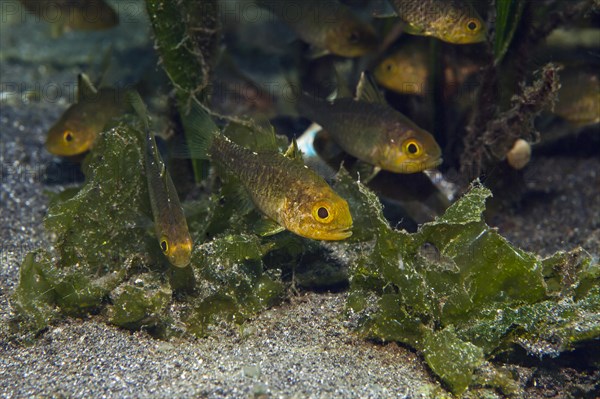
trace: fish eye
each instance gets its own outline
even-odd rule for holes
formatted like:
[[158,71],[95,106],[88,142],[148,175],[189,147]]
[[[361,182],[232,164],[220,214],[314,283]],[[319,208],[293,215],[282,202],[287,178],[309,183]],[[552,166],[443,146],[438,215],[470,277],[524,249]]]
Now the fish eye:
[[467,29],[473,32],[479,28],[479,22],[474,19],[472,19],[467,22]]
[[408,156],[412,158],[420,156],[422,152],[422,148],[420,144],[415,140],[411,139],[406,141],[403,145],[404,150],[407,154]]
[[325,207],[321,207],[319,208],[318,209],[317,214],[321,219],[325,219],[329,216],[329,212],[328,211]]
[[163,253],[163,254],[167,255],[169,250],[169,246],[167,241],[166,238],[163,237],[160,242],[160,246]]
[[64,141],[68,143],[72,142],[74,138],[73,132],[69,130],[65,130],[67,131],[64,131],[63,136]]
[[360,38],[360,34],[356,31],[352,31],[348,37],[348,41],[353,44],[358,43]]
[[385,68],[388,72],[392,72],[394,70],[394,66],[393,62],[389,62],[385,65]]
[[318,222],[323,223],[327,223],[331,222],[333,218],[329,209],[326,205],[321,203],[317,203],[313,208],[313,216]]

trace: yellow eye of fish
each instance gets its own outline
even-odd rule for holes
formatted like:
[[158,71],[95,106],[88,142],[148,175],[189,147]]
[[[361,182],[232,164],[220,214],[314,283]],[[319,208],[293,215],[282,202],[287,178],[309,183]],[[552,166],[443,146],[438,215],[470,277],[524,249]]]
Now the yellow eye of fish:
[[476,31],[479,27],[479,23],[478,21],[474,19],[471,19],[467,21],[467,29],[472,32]]
[[160,242],[160,246],[163,253],[163,254],[167,255],[169,250],[169,246],[167,241],[165,237],[163,237]]
[[421,155],[422,151],[421,145],[416,141],[416,140],[412,139],[411,140],[407,140],[403,145],[404,151],[409,157],[413,158],[417,157]]
[[63,138],[65,141],[65,142],[69,143],[73,140],[74,136],[72,131],[68,130],[65,130],[63,134]]
[[394,69],[394,64],[391,62],[390,62],[385,65],[385,69],[389,72],[392,72]]
[[321,203],[317,203],[313,208],[313,216],[318,222],[325,223],[329,223],[332,221],[333,217],[327,206]]

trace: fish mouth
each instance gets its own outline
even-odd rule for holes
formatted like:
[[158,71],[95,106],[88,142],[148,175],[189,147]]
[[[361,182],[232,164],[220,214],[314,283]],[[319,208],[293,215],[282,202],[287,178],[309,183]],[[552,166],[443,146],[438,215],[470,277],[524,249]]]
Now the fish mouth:
[[338,229],[327,232],[327,233],[326,237],[323,237],[322,240],[334,241],[343,240],[348,238],[353,235],[352,230],[352,226],[350,226],[342,229]]
[[436,168],[442,164],[443,162],[443,158],[439,158],[428,161],[425,165],[425,166],[424,170],[428,170]]

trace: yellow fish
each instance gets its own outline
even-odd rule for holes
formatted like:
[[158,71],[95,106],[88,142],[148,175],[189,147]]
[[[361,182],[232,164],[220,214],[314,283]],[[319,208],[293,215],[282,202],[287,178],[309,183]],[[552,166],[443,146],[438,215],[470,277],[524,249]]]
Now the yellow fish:
[[407,23],[406,32],[411,34],[435,37],[444,41],[455,44],[468,44],[481,42],[486,39],[487,31],[484,21],[473,8],[468,6],[459,0],[390,0],[398,16]]
[[248,193],[253,203],[276,226],[268,233],[272,234],[286,229],[296,234],[307,238],[319,240],[342,240],[352,236],[352,219],[347,202],[334,192],[324,179],[305,166],[294,142],[285,156],[275,149],[256,152],[236,144],[220,133],[208,114],[198,103],[193,103],[190,115],[182,115],[185,128],[195,136],[191,144],[193,157],[209,159],[222,166],[228,174],[236,177]]
[[598,75],[593,73],[580,70],[575,70],[571,71],[567,71],[560,77],[561,83],[561,87],[558,93],[558,100],[554,107],[554,113],[558,115],[576,126],[583,126],[598,123],[600,122],[600,79]]
[[78,78],[78,88],[77,101],[68,108],[54,125],[49,130],[46,142],[46,148],[50,153],[60,156],[76,156],[89,150],[95,141],[97,134],[103,130],[108,122],[126,112],[128,107],[122,95],[122,90],[110,88],[101,88],[97,91],[85,74],[80,74]]
[[397,173],[414,173],[433,168],[441,164],[441,150],[433,136],[387,104],[375,85],[370,75],[363,73],[357,92],[357,99],[349,98],[339,98],[331,102],[315,99],[307,95],[301,95],[298,104],[299,113],[320,125],[345,152],[378,168]]
[[405,46],[387,57],[374,69],[373,74],[377,82],[384,87],[402,94],[424,95],[426,93],[429,76],[427,61],[427,54],[421,46],[409,45],[411,46]]
[[[424,96],[430,90],[428,86],[430,78],[430,67],[428,63],[428,55],[426,43],[412,41],[404,45],[382,60],[374,69],[373,74],[377,82],[382,86],[397,93]],[[468,78],[479,70],[479,65],[469,60],[458,57],[455,59],[443,59],[444,88],[443,92],[445,96],[453,95],[456,91]]]

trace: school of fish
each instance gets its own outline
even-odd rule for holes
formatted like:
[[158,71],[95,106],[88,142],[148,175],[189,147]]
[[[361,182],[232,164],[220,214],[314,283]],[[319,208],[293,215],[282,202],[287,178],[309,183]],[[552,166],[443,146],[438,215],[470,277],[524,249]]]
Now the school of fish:
[[[409,44],[379,55],[371,73],[363,71],[355,94],[343,88],[338,76],[337,96],[324,99],[298,91],[295,107],[300,116],[320,125],[324,134],[347,154],[380,170],[401,174],[413,174],[438,167],[442,162],[442,151],[434,136],[388,104],[378,86],[403,94],[423,96],[430,81],[426,46]],[[194,99],[187,112],[181,114],[184,130],[194,138],[188,143],[191,157],[210,160],[226,175],[235,177],[265,221],[274,226],[272,232],[287,230],[300,236],[317,240],[343,240],[352,236],[353,218],[348,202],[337,194],[321,176],[306,166],[294,142],[284,154],[277,147],[254,149],[235,143],[215,124],[211,111]],[[78,77],[78,98],[48,131],[46,149],[53,154],[66,157],[77,156],[91,149],[98,134],[132,107],[144,124],[144,163],[156,236],[160,249],[174,267],[186,267],[190,262],[193,244],[176,189],[161,157],[149,126],[145,107],[139,95],[123,94],[119,89],[104,87],[96,88],[84,73]],[[379,48],[379,32],[352,9],[336,0],[256,0],[256,4],[284,22],[300,39],[311,47],[310,56],[329,54],[338,57],[354,58],[368,56]],[[406,32],[413,35],[427,36],[453,44],[476,44],[486,40],[487,30],[485,23],[473,8],[458,0],[389,0]],[[104,29],[118,24],[118,15],[101,0],[88,0],[68,11],[75,17],[59,22],[68,29]],[[589,94],[577,102],[570,86],[565,86],[555,112],[575,123],[598,122],[597,114],[589,115],[598,103],[598,77],[592,76],[589,80]],[[271,98],[260,92],[264,100],[241,96],[247,103],[237,107],[236,113],[275,116]],[[226,62],[235,73],[218,76],[226,85],[231,76],[238,76],[233,87],[258,93],[260,87],[234,68],[231,60]],[[92,25],[78,23],[83,7],[96,5],[105,15]],[[463,82],[467,73],[477,70],[477,66],[470,66],[451,76]],[[32,12],[39,12],[31,1],[22,0],[23,5]],[[226,111],[229,99],[217,99]]]

